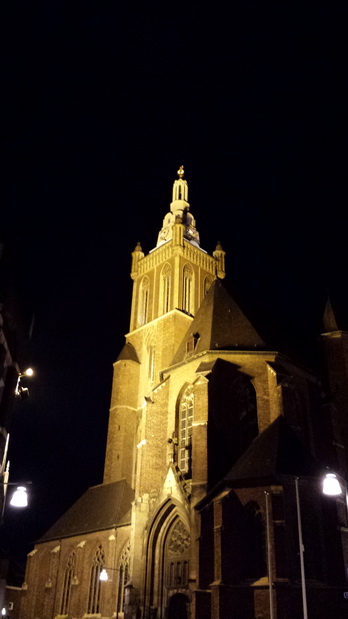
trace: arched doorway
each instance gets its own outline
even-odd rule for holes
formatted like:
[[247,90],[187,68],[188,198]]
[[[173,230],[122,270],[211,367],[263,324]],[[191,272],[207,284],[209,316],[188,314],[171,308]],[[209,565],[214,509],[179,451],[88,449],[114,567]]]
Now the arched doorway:
[[168,612],[167,619],[188,619],[188,606],[189,600],[187,595],[180,593],[175,593],[169,598],[168,607]]

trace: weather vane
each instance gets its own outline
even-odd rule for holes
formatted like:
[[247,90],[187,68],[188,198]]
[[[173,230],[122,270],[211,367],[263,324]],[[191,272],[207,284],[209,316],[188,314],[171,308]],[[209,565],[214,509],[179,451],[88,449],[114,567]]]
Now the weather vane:
[[180,179],[182,179],[184,175],[184,167],[182,164],[177,172],[178,175]]

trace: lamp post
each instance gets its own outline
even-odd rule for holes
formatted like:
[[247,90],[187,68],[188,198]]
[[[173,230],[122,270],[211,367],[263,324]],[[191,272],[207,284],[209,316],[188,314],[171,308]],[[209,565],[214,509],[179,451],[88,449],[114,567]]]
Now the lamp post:
[[307,601],[306,588],[305,571],[304,558],[304,549],[302,533],[302,526],[301,513],[299,491],[299,484],[298,486],[299,479],[297,476],[295,479],[296,501],[298,530],[299,552],[300,557],[301,579],[302,596],[303,610],[303,619],[308,619]]
[[[333,497],[337,497],[343,495],[345,499],[345,523],[348,527],[348,493],[347,482],[340,476],[334,473],[327,473],[324,478],[322,484],[322,491],[326,496]],[[346,562],[347,558],[345,551],[344,554],[344,558],[346,574],[346,579],[348,576],[348,570]]]
[[269,506],[269,492],[265,491],[265,498],[266,520],[266,525],[267,547],[267,566],[268,572],[269,594],[270,615],[270,619],[274,619],[273,598],[273,591],[272,572],[271,549],[270,527]]

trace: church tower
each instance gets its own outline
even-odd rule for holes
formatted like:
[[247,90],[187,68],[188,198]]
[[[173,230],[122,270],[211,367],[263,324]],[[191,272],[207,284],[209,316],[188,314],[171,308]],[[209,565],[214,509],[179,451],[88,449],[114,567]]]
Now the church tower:
[[182,165],[178,171],[178,179],[174,181],[170,209],[164,218],[162,227],[158,235],[156,247],[145,256],[139,242],[132,254],[131,276],[134,282],[130,323],[130,330],[126,337],[126,343],[114,366],[114,376],[111,403],[104,479],[104,483],[115,481],[124,477],[137,492],[142,493],[141,470],[136,470],[137,450],[136,445],[147,440],[147,419],[151,405],[151,393],[161,382],[160,372],[170,365],[175,353],[212,282],[217,277],[225,277],[224,252],[219,244],[212,257],[200,247],[196,222],[190,211],[188,200],[188,184],[184,177],[184,169]]
[[[341,545],[348,548],[346,511],[341,509],[343,532],[340,540],[332,508],[323,504],[312,479],[322,473],[313,456],[324,455],[323,444],[329,442],[329,432],[321,432],[321,387],[316,374],[292,355],[293,343],[284,338],[260,308],[251,307],[225,280],[225,254],[219,242],[211,256],[200,247],[200,238],[188,200],[188,186],[182,165],[174,182],[170,210],[165,216],[155,246],[146,256],[139,242],[133,250],[131,272],[133,287],[129,333],[114,365],[103,483],[88,489],[40,540],[28,558],[21,619],[83,618],[124,619],[286,619],[301,616],[295,480],[300,478],[301,501],[306,513],[303,530],[307,561],[309,617],[326,619],[335,607],[335,617],[341,619],[344,570]],[[336,323],[329,322],[324,336],[329,345],[341,342]],[[340,368],[331,364],[331,382]],[[346,403],[336,400],[338,408]]]

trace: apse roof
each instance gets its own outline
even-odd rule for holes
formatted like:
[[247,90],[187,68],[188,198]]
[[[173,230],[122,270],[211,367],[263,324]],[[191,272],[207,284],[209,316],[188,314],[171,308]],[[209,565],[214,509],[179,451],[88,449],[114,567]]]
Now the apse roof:
[[134,499],[134,492],[125,480],[122,480],[108,484],[103,484],[89,488],[61,518],[57,520],[49,530],[40,538],[39,543],[88,533],[95,531],[103,530],[130,523],[130,515],[131,503]]
[[283,416],[279,416],[272,424],[255,438],[249,447],[234,465],[225,477],[224,481],[233,481],[260,478],[273,478],[286,475],[296,476],[311,475],[317,475],[322,469],[318,462],[313,458],[307,448],[291,428]]
[[209,502],[219,492],[224,488],[237,487],[247,487],[258,486],[263,484],[280,483],[286,478],[305,477],[314,477],[318,478],[323,474],[324,468],[318,461],[314,459],[306,447],[287,423],[283,416],[279,416],[272,424],[255,438],[249,447],[224,477],[197,506],[198,510]]

